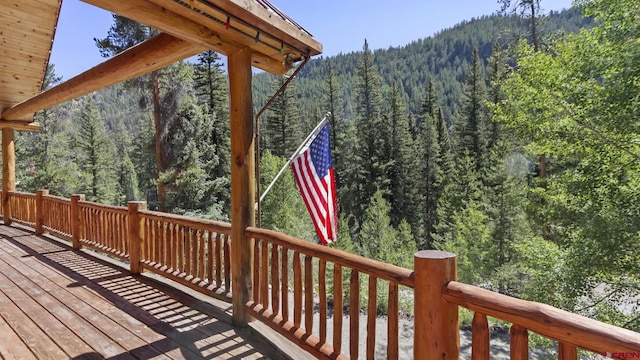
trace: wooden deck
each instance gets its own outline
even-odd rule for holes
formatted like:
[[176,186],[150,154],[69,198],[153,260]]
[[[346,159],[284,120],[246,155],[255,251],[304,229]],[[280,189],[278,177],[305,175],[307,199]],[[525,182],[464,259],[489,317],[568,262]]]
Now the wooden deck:
[[80,251],[75,251],[69,246],[20,228],[0,225],[0,359],[152,359],[260,359],[285,358],[272,345],[256,335],[252,329],[236,329],[229,324],[231,319],[228,313],[201,299],[144,276],[131,276],[125,268]]

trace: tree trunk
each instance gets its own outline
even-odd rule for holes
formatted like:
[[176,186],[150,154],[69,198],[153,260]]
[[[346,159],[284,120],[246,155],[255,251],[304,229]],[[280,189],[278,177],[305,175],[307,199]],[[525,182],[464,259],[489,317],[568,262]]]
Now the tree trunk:
[[158,209],[160,211],[165,211],[165,184],[159,179],[164,169],[162,158],[162,147],[161,130],[160,107],[159,73],[155,71],[151,73],[152,82],[153,110],[155,133],[154,141],[155,145],[156,167],[158,180],[157,185]]

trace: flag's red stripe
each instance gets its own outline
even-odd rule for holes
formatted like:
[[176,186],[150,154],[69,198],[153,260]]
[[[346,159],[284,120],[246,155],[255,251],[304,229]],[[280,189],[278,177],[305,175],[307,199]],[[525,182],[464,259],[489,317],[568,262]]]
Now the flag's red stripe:
[[295,160],[293,168],[296,181],[303,196],[302,196],[306,206],[310,214],[318,235],[323,244],[328,244],[328,239],[326,229],[324,225],[325,216],[321,216],[320,209],[318,209],[314,196],[311,193],[311,189],[308,183],[309,179],[307,174],[309,173],[303,164],[308,164],[307,158],[308,152],[306,152]]
[[[307,180],[313,187],[313,193],[315,196],[315,200],[320,202],[318,205],[320,209],[327,209],[327,204],[325,199],[321,190],[323,188],[321,181],[318,176],[314,171],[313,166],[310,165],[310,160],[308,156],[304,156],[304,166],[303,168],[305,172]],[[308,151],[307,153],[304,155],[308,155]]]

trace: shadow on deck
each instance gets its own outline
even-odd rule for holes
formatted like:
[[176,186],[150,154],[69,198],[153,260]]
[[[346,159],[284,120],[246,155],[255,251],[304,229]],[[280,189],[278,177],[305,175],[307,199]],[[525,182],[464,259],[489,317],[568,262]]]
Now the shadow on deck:
[[216,307],[210,303],[145,276],[131,276],[127,269],[109,261],[94,257],[82,251],[74,251],[70,246],[21,228],[0,226],[0,358],[47,359],[77,358],[82,359],[146,359],[155,358],[178,359],[272,359],[287,358],[250,328],[237,329],[230,325],[232,317],[226,311],[231,305],[223,303],[226,309]]

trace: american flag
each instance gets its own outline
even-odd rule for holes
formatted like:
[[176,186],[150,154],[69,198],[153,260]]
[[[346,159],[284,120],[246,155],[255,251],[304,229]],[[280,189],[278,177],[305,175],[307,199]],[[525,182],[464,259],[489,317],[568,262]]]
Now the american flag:
[[334,170],[332,164],[329,140],[329,126],[327,122],[310,142],[305,145],[299,154],[295,156],[291,164],[295,179],[316,229],[317,234],[321,242],[326,245],[337,240],[337,201]]

